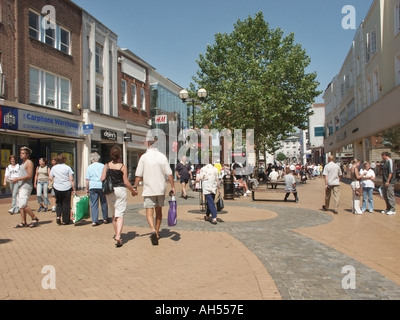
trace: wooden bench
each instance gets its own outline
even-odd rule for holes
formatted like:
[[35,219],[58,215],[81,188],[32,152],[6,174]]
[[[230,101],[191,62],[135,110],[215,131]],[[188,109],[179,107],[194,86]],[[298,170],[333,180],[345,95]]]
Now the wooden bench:
[[[256,193],[285,193],[283,194],[290,193],[298,193],[298,191],[297,190],[293,191],[288,191],[284,189],[286,188],[262,188],[259,187],[255,189],[251,189],[252,195],[252,201],[265,200],[270,200],[268,199],[256,199],[255,196]],[[297,201],[293,199],[294,202],[298,202]],[[284,183],[283,183],[284,186],[286,184]],[[282,183],[280,184],[282,185]],[[284,201],[283,199],[282,201]],[[278,184],[279,186],[279,183]]]

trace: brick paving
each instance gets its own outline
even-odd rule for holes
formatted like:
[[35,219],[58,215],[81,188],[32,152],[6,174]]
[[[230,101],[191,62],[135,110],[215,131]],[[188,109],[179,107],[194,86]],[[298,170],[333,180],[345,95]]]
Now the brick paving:
[[[8,214],[10,199],[0,199],[0,213],[2,217],[0,227],[0,299],[5,300],[253,300],[396,300],[400,298],[400,204],[396,216],[389,216],[379,213],[384,207],[382,198],[375,194],[375,212],[359,216],[351,214],[351,191],[349,185],[342,183],[340,211],[338,215],[320,210],[323,200],[323,180],[318,178],[299,185],[299,203],[281,201],[284,194],[261,195],[271,201],[251,201],[251,197],[225,201],[225,207],[219,215],[223,222],[213,225],[204,221],[199,202],[199,193],[190,191],[188,200],[178,198],[178,225],[169,228],[166,219],[167,207],[164,208],[164,218],[159,247],[151,245],[141,197],[130,197],[123,232],[123,247],[117,249],[112,238],[114,232],[111,224],[92,227],[90,219],[73,225],[59,226],[55,223],[55,212],[37,213],[41,223],[35,228],[14,229],[20,216]],[[343,283],[348,265],[355,271],[354,288],[343,289]],[[48,288],[49,267],[55,274],[55,289]],[[37,209],[37,200],[32,196],[30,206]]]

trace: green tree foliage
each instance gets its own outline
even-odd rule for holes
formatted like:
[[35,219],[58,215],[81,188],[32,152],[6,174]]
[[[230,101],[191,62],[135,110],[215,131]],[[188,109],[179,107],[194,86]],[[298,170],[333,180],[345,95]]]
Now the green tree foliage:
[[286,155],[280,152],[276,157],[276,160],[280,162],[281,162],[285,161],[287,157],[286,156]]
[[386,147],[390,148],[391,152],[395,153],[399,155],[400,155],[400,126],[394,128],[392,128],[385,131],[383,135],[383,145]]
[[215,44],[207,46],[206,53],[199,56],[198,64],[200,68],[193,79],[199,87],[204,87],[208,92],[207,102],[203,108],[202,113],[199,117],[203,125],[220,130],[224,128],[231,129],[254,129],[256,149],[263,149],[265,145],[268,150],[276,148],[276,143],[283,139],[297,128],[304,128],[309,116],[311,115],[310,106],[321,92],[316,90],[319,84],[316,80],[316,73],[306,73],[305,69],[310,65],[310,59],[300,45],[295,43],[293,32],[284,38],[283,31],[279,28],[273,31],[265,21],[261,11],[254,16],[242,21],[238,20],[231,34],[215,34]]

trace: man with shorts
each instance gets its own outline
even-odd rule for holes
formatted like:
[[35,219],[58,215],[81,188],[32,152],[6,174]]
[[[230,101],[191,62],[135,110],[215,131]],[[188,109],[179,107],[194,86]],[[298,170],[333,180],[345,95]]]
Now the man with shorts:
[[[22,160],[22,164],[20,166],[19,176],[13,179],[11,183],[19,183],[19,186],[17,198],[17,203],[20,209],[21,223],[16,226],[16,228],[27,227],[34,227],[38,224],[39,220],[35,215],[32,210],[28,205],[29,198],[32,192],[33,188],[33,182],[32,180],[34,172],[34,167],[33,162],[29,159],[32,152],[30,148],[26,147],[20,147],[20,159]],[[27,225],[26,219],[28,213],[32,219],[31,225]]]
[[[167,176],[172,189],[170,195],[175,195],[174,180],[171,169],[167,157],[157,149],[157,137],[147,135],[146,139],[148,143],[148,148],[145,154],[141,156],[135,174],[135,179],[134,188],[136,191],[140,181],[143,178],[143,190],[142,195],[144,199],[144,207],[146,210],[146,218],[151,230],[151,241],[153,245],[158,245],[160,228],[162,220],[162,207],[164,206],[166,189],[166,176]],[[155,223],[154,220],[154,210],[156,214]]]
[[178,178],[182,186],[182,192],[181,197],[185,199],[187,199],[187,195],[186,188],[190,178],[191,181],[192,177],[192,174],[190,166],[187,162],[187,158],[186,156],[182,156],[181,160],[177,165],[175,170],[177,178]]

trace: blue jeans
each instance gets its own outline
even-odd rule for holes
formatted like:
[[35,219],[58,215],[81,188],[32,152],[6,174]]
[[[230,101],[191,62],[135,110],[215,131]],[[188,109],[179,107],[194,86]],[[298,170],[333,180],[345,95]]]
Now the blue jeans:
[[[46,208],[50,205],[50,202],[48,198],[48,183],[47,181],[45,182],[37,182],[37,197],[39,205],[41,205],[43,202]],[[43,194],[43,199],[42,197]]]
[[19,185],[18,183],[13,184],[15,183],[10,182],[9,185],[12,196],[12,202],[10,210],[14,211],[13,212],[13,213],[17,213],[19,212],[19,208],[17,204],[17,197]]
[[89,190],[90,198],[91,214],[93,223],[97,223],[98,221],[99,209],[99,199],[100,201],[103,220],[107,220],[108,218],[108,205],[106,197],[103,192],[102,189],[91,189]]
[[373,197],[373,190],[375,190],[371,187],[365,187],[367,188],[363,188],[363,198],[362,207],[361,209],[363,212],[366,211],[367,205],[367,199],[368,201],[368,206],[369,212],[373,212],[374,208]]
[[215,194],[207,194],[205,195],[206,205],[207,203],[206,210],[206,214],[208,217],[211,212],[211,214],[213,219],[216,219],[217,217],[217,211],[216,206],[214,201],[215,197]]

